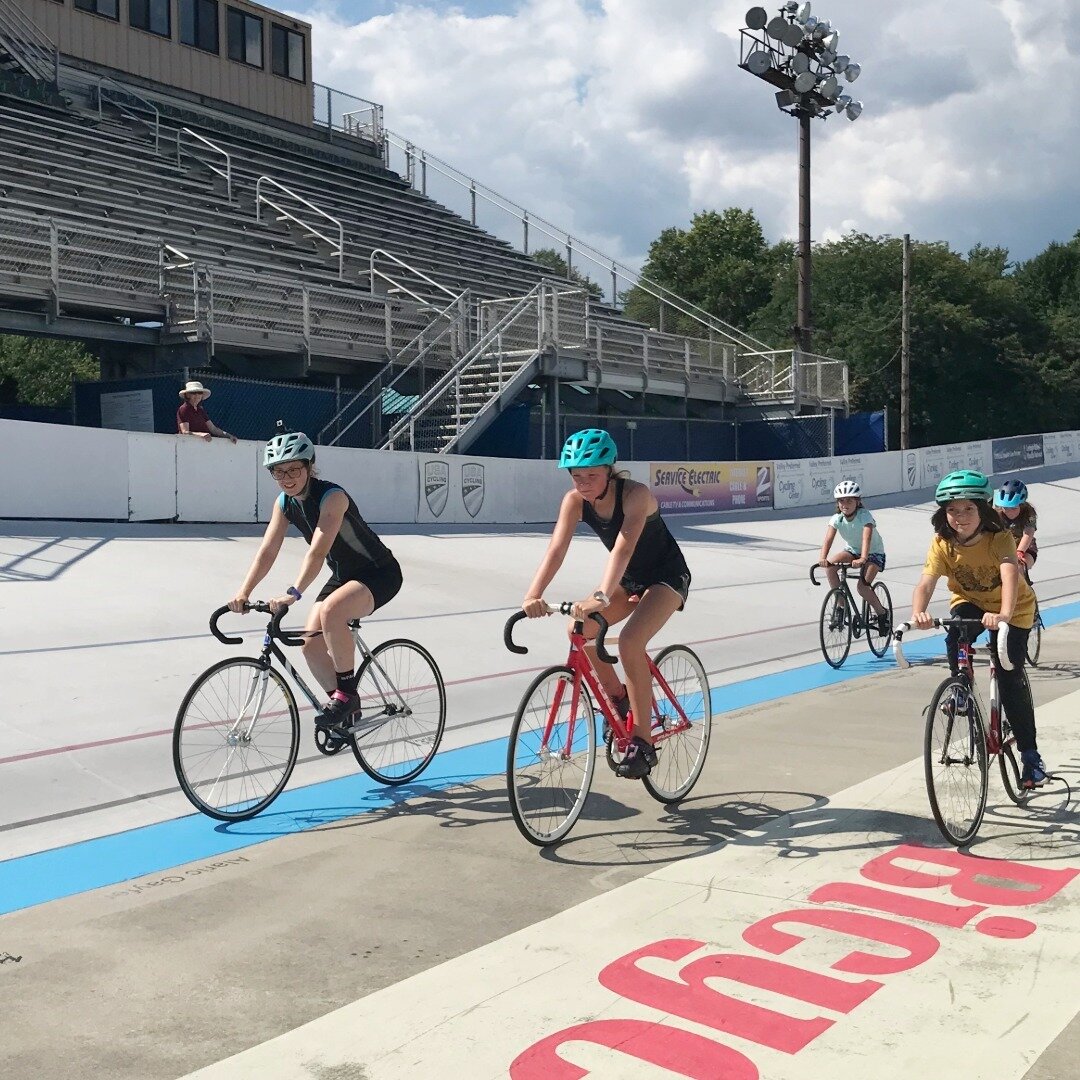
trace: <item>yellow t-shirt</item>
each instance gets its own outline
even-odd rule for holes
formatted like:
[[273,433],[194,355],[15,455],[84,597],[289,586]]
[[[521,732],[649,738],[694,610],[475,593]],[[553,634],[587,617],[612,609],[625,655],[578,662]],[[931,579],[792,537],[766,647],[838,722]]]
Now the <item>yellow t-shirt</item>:
[[[923,574],[946,578],[951,592],[951,608],[967,600],[990,613],[1000,613],[1002,596],[1001,563],[1016,555],[1016,544],[1008,530],[997,533],[982,533],[975,545],[958,546],[936,535],[932,541],[923,570]],[[1010,623],[1022,629],[1030,629],[1034,622],[1035,595],[1023,577],[1019,574],[1015,607]]]

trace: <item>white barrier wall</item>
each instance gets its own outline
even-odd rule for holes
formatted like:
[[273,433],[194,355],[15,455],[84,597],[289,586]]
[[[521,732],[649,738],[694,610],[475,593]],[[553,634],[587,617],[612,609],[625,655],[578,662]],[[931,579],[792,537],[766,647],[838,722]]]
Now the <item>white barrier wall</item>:
[[[0,420],[0,457],[19,466],[4,477],[3,516],[8,518],[145,521],[154,520],[252,522],[267,521],[279,489],[261,465],[262,443],[196,440],[169,435]],[[341,484],[354,496],[365,518],[374,523],[524,523],[553,521],[568,485],[566,476],[549,461],[428,455],[319,446],[316,464],[320,475]],[[857,480],[869,496],[932,487],[948,472],[965,467],[991,473],[1043,464],[1056,465],[1080,462],[1080,432],[1072,431],[920,448],[916,450],[774,462],[774,500],[778,509],[831,503],[833,486],[844,477]],[[649,462],[621,463],[635,480],[650,483]]]

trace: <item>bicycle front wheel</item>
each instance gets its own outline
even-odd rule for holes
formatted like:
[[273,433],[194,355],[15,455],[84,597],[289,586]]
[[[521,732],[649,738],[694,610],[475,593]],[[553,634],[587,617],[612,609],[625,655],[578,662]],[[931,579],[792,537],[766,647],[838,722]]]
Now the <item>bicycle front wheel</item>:
[[658,759],[651,772],[642,779],[643,785],[652,797],[665,804],[674,803],[684,798],[696,783],[703,769],[710,740],[712,715],[711,692],[703,666],[693,650],[681,645],[672,645],[661,651],[655,660],[658,677],[654,675],[652,687],[652,731]]
[[374,781],[390,786],[402,785],[418,777],[426,768],[438,750],[444,732],[446,715],[446,692],[440,671],[433,657],[420,644],[404,639],[392,639],[377,646],[359,669],[357,691],[361,700],[361,714],[351,739],[352,749],[359,765]]
[[1042,622],[1039,607],[1036,603],[1035,619],[1028,637],[1026,650],[1027,660],[1032,666],[1037,667],[1041,650]]
[[927,791],[934,818],[942,834],[951,843],[959,847],[968,843],[977,835],[986,808],[988,784],[988,762],[984,721],[978,701],[960,678],[949,678],[940,685],[934,695],[926,719],[924,750],[924,763]]
[[175,722],[172,746],[174,768],[182,791],[199,811],[221,821],[237,821],[250,818],[267,808],[284,788],[295,766],[299,745],[299,714],[293,693],[278,672],[253,658],[230,658],[217,663],[198,677],[183,699]]
[[863,620],[866,631],[868,645],[876,657],[883,657],[888,649],[892,635],[891,631],[893,615],[891,596],[887,587],[883,582],[877,581],[872,585],[875,596],[884,608],[887,616],[887,632],[882,633],[880,618],[871,606],[864,601],[863,610]]
[[852,638],[852,624],[845,590],[841,588],[831,590],[826,596],[821,609],[819,632],[820,643],[825,660],[831,666],[838,669],[842,666],[850,650]]
[[511,729],[507,759],[507,784],[512,815],[523,836],[532,843],[544,847],[564,838],[579,818],[588,796],[594,771],[597,745],[595,711],[588,691],[582,682],[575,685],[575,673],[567,666],[547,668],[534,679],[522,699]]

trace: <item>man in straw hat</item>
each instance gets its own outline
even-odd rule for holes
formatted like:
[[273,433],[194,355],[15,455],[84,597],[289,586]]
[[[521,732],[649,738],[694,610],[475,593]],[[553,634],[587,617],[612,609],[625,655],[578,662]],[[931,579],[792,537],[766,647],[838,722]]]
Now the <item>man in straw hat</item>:
[[198,381],[189,381],[178,395],[184,400],[177,412],[177,426],[179,435],[191,435],[209,441],[214,435],[230,439],[234,445],[237,441],[236,436],[220,428],[210,420],[201,402],[210,396],[211,391]]

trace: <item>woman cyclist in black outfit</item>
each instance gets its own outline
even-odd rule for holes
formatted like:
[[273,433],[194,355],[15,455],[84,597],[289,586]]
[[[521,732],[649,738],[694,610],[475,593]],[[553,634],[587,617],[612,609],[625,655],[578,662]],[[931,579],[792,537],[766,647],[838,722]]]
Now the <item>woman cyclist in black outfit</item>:
[[315,447],[304,433],[292,432],[275,436],[265,447],[264,464],[281,487],[264,538],[240,589],[228,605],[233,611],[243,612],[253,590],[274,565],[290,522],[300,530],[310,547],[291,586],[269,604],[274,613],[297,602],[318,575],[324,558],[332,573],[308,614],[303,654],[314,676],[330,697],[315,722],[329,734],[346,729],[359,706],[354,659],[354,644],[348,621],[367,617],[392,599],[402,587],[401,569],[393,555],[361,517],[351,497],[339,486],[314,476]]
[[588,429],[569,436],[562,450],[558,467],[569,469],[574,487],[564,497],[549,546],[521,606],[530,619],[550,614],[542,596],[563,563],[576,526],[583,520],[599,537],[610,553],[600,587],[588,598],[573,605],[573,619],[584,621],[586,638],[596,638],[597,626],[587,616],[601,610],[609,625],[628,620],[619,635],[619,652],[628,683],[624,689],[612,667],[600,660],[591,646],[588,653],[602,686],[624,719],[630,709],[634,719],[633,737],[626,756],[617,771],[620,776],[637,779],[647,774],[656,762],[650,728],[652,694],[647,655],[648,642],[686,602],[691,577],[680,548],[660,516],[658,502],[645,485],[615,475],[616,446],[609,433],[599,429]]

